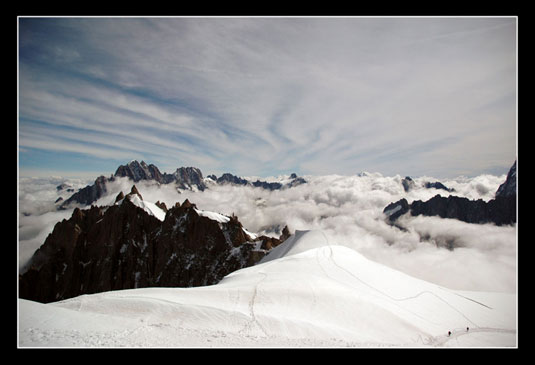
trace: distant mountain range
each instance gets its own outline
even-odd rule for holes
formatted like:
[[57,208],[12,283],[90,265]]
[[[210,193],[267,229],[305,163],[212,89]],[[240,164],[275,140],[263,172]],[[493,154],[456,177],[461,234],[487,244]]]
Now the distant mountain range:
[[390,223],[394,223],[399,217],[409,212],[413,216],[423,215],[457,219],[469,223],[493,223],[497,225],[506,225],[516,223],[517,198],[516,177],[516,160],[508,172],[506,180],[498,189],[495,194],[495,198],[487,202],[481,199],[475,200],[470,200],[466,198],[451,195],[447,197],[437,195],[425,202],[418,200],[414,201],[410,204],[404,198],[385,207],[383,211]]
[[[183,167],[177,168],[175,172],[171,174],[167,173],[161,173],[158,167],[153,164],[148,165],[143,161],[132,160],[128,164],[119,166],[116,171],[111,177],[99,176],[95,181],[93,185],[89,185],[79,190],[66,200],[57,202],[58,209],[66,209],[73,206],[86,206],[96,201],[107,193],[107,183],[114,180],[119,177],[126,177],[134,182],[145,181],[154,181],[160,184],[175,184],[178,189],[203,191],[208,188],[207,182],[218,184],[227,184],[249,186],[257,187],[270,190],[276,190],[294,187],[298,185],[306,183],[306,180],[298,176],[294,173],[287,182],[269,182],[257,180],[251,183],[247,180],[228,173],[223,174],[219,179],[214,175],[210,175],[206,178],[204,178],[201,170],[195,167]],[[58,191],[64,187],[58,186]]]

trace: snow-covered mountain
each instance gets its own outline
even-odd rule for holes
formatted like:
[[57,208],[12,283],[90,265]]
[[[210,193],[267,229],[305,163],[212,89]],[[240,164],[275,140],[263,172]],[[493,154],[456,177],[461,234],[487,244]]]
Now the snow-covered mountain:
[[329,241],[323,231],[298,231],[294,236],[276,248],[259,264],[230,273],[216,285],[191,288],[149,288],[111,291],[92,295],[85,295],[55,303],[45,304],[19,299],[19,346],[173,347],[354,347],[487,346],[517,346],[516,296],[512,294],[455,291],[415,278],[370,260],[356,251]]

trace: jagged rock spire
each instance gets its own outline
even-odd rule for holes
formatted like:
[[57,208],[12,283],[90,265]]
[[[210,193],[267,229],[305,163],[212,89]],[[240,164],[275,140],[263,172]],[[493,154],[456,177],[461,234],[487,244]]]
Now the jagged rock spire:
[[121,191],[117,196],[115,200],[115,204],[116,203],[124,199],[125,197],[123,192]]
[[141,200],[143,200],[142,196],[141,195],[135,185],[133,185],[129,194],[127,195],[131,195],[135,194],[138,195]]

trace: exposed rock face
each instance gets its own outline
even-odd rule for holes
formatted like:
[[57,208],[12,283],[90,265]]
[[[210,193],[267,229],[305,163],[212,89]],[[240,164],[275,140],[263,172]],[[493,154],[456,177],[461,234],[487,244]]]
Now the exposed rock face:
[[481,199],[476,200],[472,200],[462,197],[452,196],[444,197],[437,195],[425,202],[418,200],[414,201],[409,205],[405,199],[389,204],[383,211],[390,222],[393,222],[402,215],[408,212],[413,216],[422,215],[457,219],[469,223],[493,223],[497,225],[506,225],[516,223],[516,161],[508,173],[507,179],[497,190],[495,199],[486,202]]
[[158,201],[154,204],[165,212],[169,211],[168,210],[168,209],[164,202],[162,202]]
[[148,165],[143,161],[139,162],[134,160],[126,165],[122,165],[118,167],[114,175],[116,177],[127,177],[136,182],[143,180],[154,180],[160,183],[164,183],[164,177],[156,166],[152,164]]
[[215,179],[218,184],[227,184],[242,185],[246,185],[248,184],[248,180],[238,177],[229,173],[225,173],[220,177]]
[[258,180],[251,182],[247,180],[229,173],[225,173],[220,177],[218,178],[214,175],[209,175],[210,178],[215,181],[219,184],[224,184],[241,185],[245,186],[248,185],[265,189],[273,191],[285,188],[289,188],[297,186],[303,184],[307,182],[304,178],[298,176],[294,173],[290,174],[291,181],[287,183],[283,184],[279,182],[269,182]]
[[275,182],[270,183],[268,182],[258,180],[252,183],[252,185],[256,187],[260,187],[264,189],[271,190],[278,190],[282,188],[283,186],[281,183]]
[[199,191],[204,191],[206,188],[203,178],[202,172],[198,168],[192,167],[181,167],[176,170],[172,175],[174,176],[174,180],[178,187],[182,189],[187,189],[192,190],[195,186]]
[[454,218],[469,223],[493,223],[500,225],[512,224],[516,222],[516,204],[515,200],[500,197],[486,202],[481,199],[476,200],[472,200],[462,197],[450,196],[446,198],[437,195],[425,202],[419,201],[414,201],[410,206],[411,214],[414,216],[420,215],[433,216],[439,216],[443,218]]
[[148,240],[148,235],[160,225],[160,221],[144,212],[126,198],[121,205],[111,206],[107,210],[94,206],[86,210],[75,209],[70,219],[57,223],[53,231],[32,257],[29,270],[19,277],[19,297],[44,303],[73,297],[78,295],[118,289],[132,288],[142,283],[146,276],[136,278],[136,272],[147,272],[137,258],[146,255],[150,256],[150,250],[142,244]]
[[58,192],[61,191],[74,192],[74,190],[72,186],[66,183],[63,183],[55,187]]
[[[453,192],[456,191],[452,188],[449,188],[440,182],[436,181],[438,182],[427,182],[423,183],[423,187],[424,187],[428,189],[432,188],[445,190],[449,192]],[[408,192],[417,186],[415,182],[411,177],[407,176],[401,181],[401,182],[405,192]]]
[[[113,181],[118,177],[126,177],[136,182],[144,180],[147,181],[154,181],[160,184],[167,184],[174,183],[179,189],[204,191],[207,187],[204,180],[201,170],[195,167],[184,167],[178,168],[173,174],[163,173],[153,164],[148,165],[143,161],[139,162],[134,160],[127,164],[119,166],[114,174],[109,178],[102,176],[96,179],[94,185],[89,185],[75,193],[68,199],[62,202],[58,202],[58,209],[66,209],[75,206],[87,206],[93,203],[103,196],[107,193],[106,186],[106,182]],[[291,175],[292,180],[288,184],[283,184],[276,182],[270,183],[258,180],[252,183],[245,179],[233,175],[229,173],[225,173],[219,179],[214,175],[207,176],[218,184],[249,185],[271,190],[276,190],[287,187],[292,187],[306,183],[305,179],[298,177],[295,173]],[[63,188],[61,185],[57,187],[58,191]]]
[[406,176],[402,181],[403,189],[404,187],[405,192],[409,192],[411,189],[415,187],[415,182],[408,176]]
[[114,177],[127,177],[136,182],[143,180],[151,180],[163,184],[176,183],[177,187],[190,190],[194,187],[202,191],[207,187],[204,184],[202,172],[197,168],[193,167],[182,167],[177,169],[174,173],[170,174],[164,173],[163,175],[156,166],[152,164],[148,165],[143,161],[140,163],[134,160],[126,165],[121,165],[116,171]]
[[178,204],[168,210],[163,222],[136,206],[128,199],[123,199],[120,203],[107,207],[93,207],[83,210],[76,208],[70,219],[57,223],[52,232],[31,259],[29,269],[19,277],[19,294],[21,298],[42,302],[56,301],[80,295],[112,290],[157,286],[185,287],[215,284],[230,272],[255,263],[265,255],[259,247],[259,242],[254,242],[244,231],[237,217],[231,217],[227,223],[218,222],[197,214],[194,204],[186,200],[182,205]]
[[107,190],[106,185],[109,181],[114,181],[116,177],[126,177],[136,182],[144,180],[149,181],[155,181],[161,184],[175,183],[178,188],[192,190],[195,188],[203,192],[206,187],[201,171],[197,168],[193,167],[182,167],[177,169],[173,174],[161,173],[158,168],[152,164],[148,165],[143,161],[139,162],[134,160],[126,165],[122,165],[118,167],[114,175],[109,178],[102,176],[98,177],[93,185],[89,185],[75,193],[68,199],[61,203],[57,209],[66,209],[73,206],[87,206],[93,203],[106,194]]
[[[260,248],[263,250],[270,250],[275,247],[276,247],[282,243],[291,236],[290,232],[289,231],[288,226],[285,226],[279,238],[271,237],[263,235],[256,238],[255,241],[260,242],[261,242],[261,244]],[[267,252],[264,253],[267,254]]]
[[383,212],[388,218],[391,222],[395,221],[398,218],[409,211],[409,205],[406,199],[403,198],[397,202],[393,203],[391,203],[386,207],[384,208]]
[[[286,185],[289,187],[294,187],[302,184],[306,184],[307,182],[304,178],[300,177],[294,177],[292,181]],[[296,174],[292,174],[293,177]]]
[[88,205],[96,201],[100,198],[105,195],[107,191],[106,184],[109,180],[104,176],[99,176],[95,181],[93,185],[89,185],[75,193],[69,198],[62,203],[58,208],[61,209],[65,209],[74,204]]
[[497,197],[509,197],[516,196],[516,160],[513,165],[510,169],[507,176],[506,181],[502,184],[499,187],[495,195]]
[[286,225],[283,229],[280,238],[278,239],[282,242],[284,241],[291,236],[288,226]]
[[445,185],[440,182],[425,182],[424,187],[428,189],[433,188],[437,189],[441,189],[450,192],[454,192],[455,190],[456,189],[446,187]]

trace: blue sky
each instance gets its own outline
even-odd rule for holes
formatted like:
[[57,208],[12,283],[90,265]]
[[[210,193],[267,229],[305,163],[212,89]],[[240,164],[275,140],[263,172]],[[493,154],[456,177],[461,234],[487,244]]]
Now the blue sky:
[[18,122],[19,168],[20,175],[94,176],[113,173],[117,166],[136,158],[154,164],[169,173],[182,166],[197,166],[206,174],[230,172],[243,176],[271,176],[281,174],[334,174],[349,175],[364,171],[393,175],[448,177],[506,173],[516,157],[516,18],[458,18],[264,17],[178,18],[19,18],[18,30],[19,48],[19,118]]

